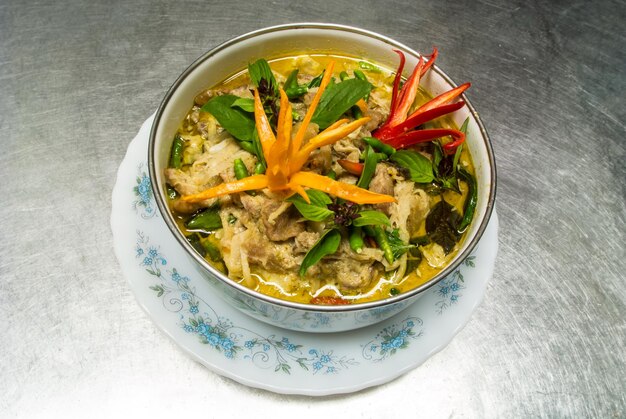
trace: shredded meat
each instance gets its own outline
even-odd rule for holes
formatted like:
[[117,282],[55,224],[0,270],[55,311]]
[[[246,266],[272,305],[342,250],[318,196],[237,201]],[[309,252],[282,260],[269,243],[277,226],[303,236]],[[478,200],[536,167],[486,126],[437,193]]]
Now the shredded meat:
[[[390,173],[390,167],[385,164],[381,163],[376,166],[375,174],[370,182],[369,189],[370,191],[382,194],[390,195],[394,195],[394,182]],[[384,203],[375,205],[375,208],[389,215],[391,203]]]
[[240,198],[243,206],[249,213],[254,220],[261,220],[262,230],[271,241],[284,241],[289,239],[295,237],[304,230],[304,225],[300,220],[300,216],[296,209],[289,203],[282,202],[271,199],[261,193],[254,196],[242,194]]

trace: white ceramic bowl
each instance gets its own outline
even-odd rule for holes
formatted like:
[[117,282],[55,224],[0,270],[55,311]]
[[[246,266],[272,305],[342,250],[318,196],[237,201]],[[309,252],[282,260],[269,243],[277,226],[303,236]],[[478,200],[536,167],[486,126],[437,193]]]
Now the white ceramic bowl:
[[[330,53],[360,57],[389,68],[397,68],[398,55],[392,49],[402,50],[406,55],[405,72],[410,73],[417,63],[419,54],[402,44],[381,35],[360,29],[337,25],[306,23],[272,27],[245,34],[222,44],[203,55],[184,71],[168,91],[159,108],[150,134],[149,157],[150,174],[157,204],[165,221],[175,238],[191,258],[202,267],[207,279],[224,298],[244,312],[260,320],[288,329],[319,332],[338,332],[366,326],[388,318],[415,302],[426,290],[453,272],[472,251],[482,236],[492,212],[495,196],[495,163],[489,138],[475,110],[465,96],[467,105],[452,115],[458,126],[470,116],[466,145],[469,149],[475,165],[478,188],[478,202],[473,220],[463,246],[448,266],[428,282],[410,291],[380,301],[340,306],[320,306],[290,302],[267,296],[240,285],[215,269],[192,248],[176,225],[166,203],[164,170],[167,166],[171,145],[178,126],[192,106],[196,95],[246,67],[248,63],[260,58],[272,59],[302,53]],[[456,86],[449,77],[435,65],[422,80],[421,84],[434,96]]]

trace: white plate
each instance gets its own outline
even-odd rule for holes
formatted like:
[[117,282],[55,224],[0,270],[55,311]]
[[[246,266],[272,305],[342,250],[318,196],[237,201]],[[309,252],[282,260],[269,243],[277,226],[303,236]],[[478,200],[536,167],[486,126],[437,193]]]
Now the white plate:
[[140,304],[160,329],[195,359],[217,373],[247,385],[285,394],[325,395],[351,392],[387,382],[419,365],[444,347],[464,326],[483,297],[488,280],[492,275],[497,249],[497,217],[494,211],[489,225],[475,251],[457,271],[433,287],[416,303],[394,317],[376,325],[350,332],[327,334],[309,334],[277,328],[249,317],[226,303],[214,293],[196,266],[184,253],[161,218],[153,198],[147,167],[147,143],[153,116],[145,122],[132,142],[120,167],[112,196],[111,222],[115,251],[123,272]]

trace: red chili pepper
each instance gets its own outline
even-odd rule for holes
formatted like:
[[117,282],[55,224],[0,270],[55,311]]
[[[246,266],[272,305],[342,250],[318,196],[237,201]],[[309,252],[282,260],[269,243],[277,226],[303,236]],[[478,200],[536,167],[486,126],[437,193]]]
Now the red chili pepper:
[[394,127],[385,127],[376,131],[374,135],[381,141],[385,141],[404,133],[426,122],[455,111],[461,108],[466,104],[463,100],[455,103],[441,106],[417,114],[415,113],[400,124]]
[[465,83],[438,96],[421,106],[411,114],[407,116],[409,110],[415,100],[420,79],[434,63],[438,55],[438,50],[434,48],[427,61],[424,60],[425,56],[421,56],[416,68],[400,90],[399,87],[405,62],[405,56],[400,50],[394,50],[400,57],[400,61],[394,80],[389,116],[383,125],[374,132],[373,136],[397,149],[407,147],[418,143],[430,141],[445,136],[451,136],[453,141],[443,145],[444,153],[453,154],[457,147],[465,141],[465,134],[457,130],[447,129],[414,130],[420,125],[426,122],[457,110],[465,105],[464,101],[448,104],[447,103],[457,98],[470,87],[470,83]]
[[364,164],[362,163],[353,162],[348,160],[342,159],[341,159],[337,161],[341,167],[347,171],[348,173],[359,176],[362,174],[364,168]]
[[385,142],[397,149],[400,149],[423,142],[427,142],[440,137],[449,136],[453,138],[452,142],[443,145],[444,152],[447,154],[453,154],[457,147],[465,141],[465,134],[461,131],[449,129],[430,129],[426,130],[420,130],[410,131],[390,139]]
[[319,296],[311,299],[309,304],[320,305],[346,305],[351,304],[349,300],[346,300],[340,297],[332,296]]
[[424,112],[434,109],[443,105],[453,100],[462,94],[466,90],[472,85],[468,82],[461,85],[434,98],[420,107],[407,118],[410,118]]

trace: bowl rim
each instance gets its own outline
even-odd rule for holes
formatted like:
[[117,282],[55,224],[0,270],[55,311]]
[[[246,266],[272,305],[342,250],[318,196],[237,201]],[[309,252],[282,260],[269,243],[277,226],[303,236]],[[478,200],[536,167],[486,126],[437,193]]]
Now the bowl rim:
[[[379,40],[416,57],[422,55],[400,42],[386,36],[368,30],[346,25],[323,23],[304,22],[276,25],[259,29],[237,36],[218,45],[203,54],[189,65],[177,78],[167,91],[158,108],[150,132],[148,150],[149,175],[156,202],[166,224],[178,242],[195,261],[223,284],[243,293],[248,296],[276,306],[309,312],[342,313],[386,307],[414,297],[430,288],[454,272],[472,252],[482,237],[491,217],[495,203],[497,178],[496,177],[496,163],[491,140],[478,113],[469,99],[463,93],[462,97],[471,115],[479,128],[487,153],[491,180],[485,214],[475,235],[462,252],[455,257],[454,261],[427,282],[409,291],[379,300],[343,305],[318,305],[294,302],[266,295],[238,283],[216,269],[192,248],[173,220],[163,196],[161,187],[156,182],[155,148],[157,127],[170,100],[179,86],[196,68],[216,54],[233,45],[254,37],[271,33],[299,29],[315,29],[343,31]],[[454,87],[458,87],[449,76],[435,64],[431,68],[447,83]]]

